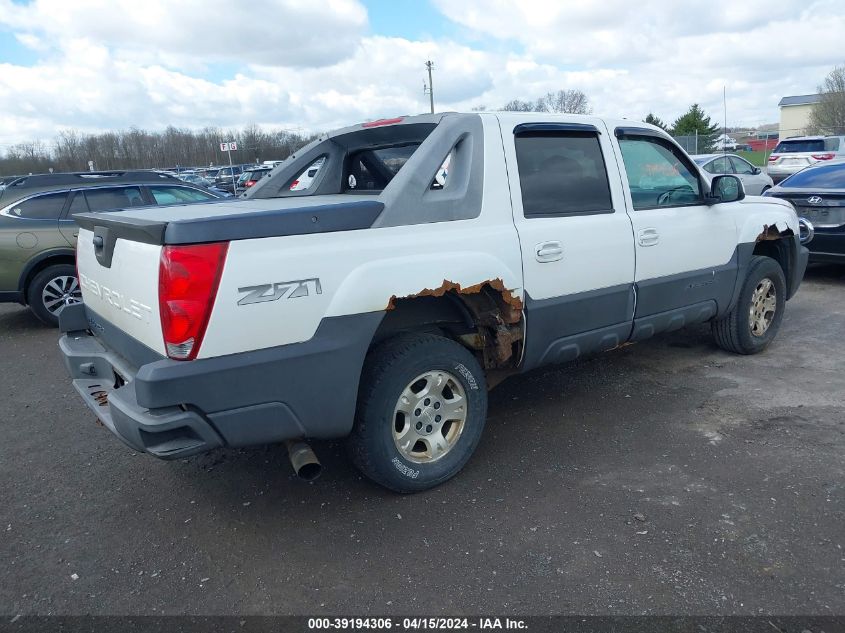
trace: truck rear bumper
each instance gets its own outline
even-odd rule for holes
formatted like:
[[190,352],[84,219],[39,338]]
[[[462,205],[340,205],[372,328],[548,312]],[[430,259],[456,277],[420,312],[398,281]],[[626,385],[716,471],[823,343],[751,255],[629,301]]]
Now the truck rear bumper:
[[166,459],[175,459],[223,446],[243,446],[267,444],[301,437],[324,438],[343,437],[351,431],[360,373],[369,343],[384,313],[377,313],[325,319],[311,341],[221,357],[189,361],[175,361],[163,358],[137,368],[80,325],[86,321],[83,305],[69,307],[61,313],[60,327],[65,333],[58,343],[75,388],[100,422],[130,447]]

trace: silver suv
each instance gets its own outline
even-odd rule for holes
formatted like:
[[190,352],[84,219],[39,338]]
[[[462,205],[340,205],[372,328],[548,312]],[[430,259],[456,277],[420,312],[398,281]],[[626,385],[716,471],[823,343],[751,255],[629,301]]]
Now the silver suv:
[[806,136],[804,137],[791,137],[779,142],[768,159],[767,172],[771,179],[776,183],[810,165],[823,161],[845,158],[845,136]]

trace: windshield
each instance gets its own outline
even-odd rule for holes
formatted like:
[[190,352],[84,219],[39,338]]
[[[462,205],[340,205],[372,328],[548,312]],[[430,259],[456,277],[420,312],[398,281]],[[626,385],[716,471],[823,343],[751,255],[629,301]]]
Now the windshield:
[[791,176],[780,183],[780,187],[785,188],[806,188],[829,189],[845,189],[845,163],[838,163],[830,165],[818,166],[805,169]]

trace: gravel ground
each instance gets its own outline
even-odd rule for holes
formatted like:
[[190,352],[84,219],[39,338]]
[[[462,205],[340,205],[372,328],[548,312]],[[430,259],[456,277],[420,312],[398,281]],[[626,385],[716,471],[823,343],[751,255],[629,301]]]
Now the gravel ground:
[[457,614],[462,613],[577,614],[844,614],[845,598],[845,268],[812,268],[798,295],[789,304],[779,337],[766,353],[752,357],[733,356],[714,348],[707,327],[696,327],[567,365],[512,378],[492,392],[488,425],[478,452],[460,476],[433,492],[399,497],[364,481],[348,463],[341,443],[314,444],[325,468],[323,478],[309,485],[294,479],[282,447],[220,451],[170,464],[130,451],[97,424],[73,390],[58,357],[56,331],[43,327],[21,306],[0,305],[0,363],[3,440],[0,444],[0,614]]

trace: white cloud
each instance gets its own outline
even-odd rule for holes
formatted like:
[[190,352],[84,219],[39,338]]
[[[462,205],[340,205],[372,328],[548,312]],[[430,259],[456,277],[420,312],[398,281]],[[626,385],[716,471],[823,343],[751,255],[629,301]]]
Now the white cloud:
[[222,61],[244,63],[255,62],[270,65],[310,67],[328,65],[344,59],[367,27],[367,10],[356,0],[322,0],[318,3],[299,0],[269,0],[248,4],[226,0],[181,0],[177,2],[124,0],[38,0],[26,5],[0,0],[0,22],[22,33],[37,32],[59,42],[68,37],[83,37],[130,56],[141,56],[165,65],[206,64]]
[[433,0],[440,10],[463,29],[460,40],[437,38],[420,41],[367,33],[368,16],[358,0],[328,0],[319,4],[288,0],[260,3],[250,10],[220,0],[137,1],[39,0],[26,6],[0,0],[0,21],[20,43],[37,52],[40,61],[31,67],[0,62],[0,143],[52,138],[59,129],[100,130],[134,126],[145,128],[261,125],[319,131],[373,118],[428,111],[428,98],[422,93],[426,59],[435,60],[435,96],[439,110],[499,107],[512,98],[531,99],[558,88],[579,88],[589,96],[596,113],[640,119],[650,111],[671,121],[695,101],[716,119],[721,120],[723,86],[728,87],[728,124],[756,124],[775,120],[780,96],[812,92],[832,66],[845,62],[837,45],[845,28],[845,5],[835,0],[818,0],[802,6],[776,0],[711,0],[706,6],[672,1],[551,3],[538,0]]

